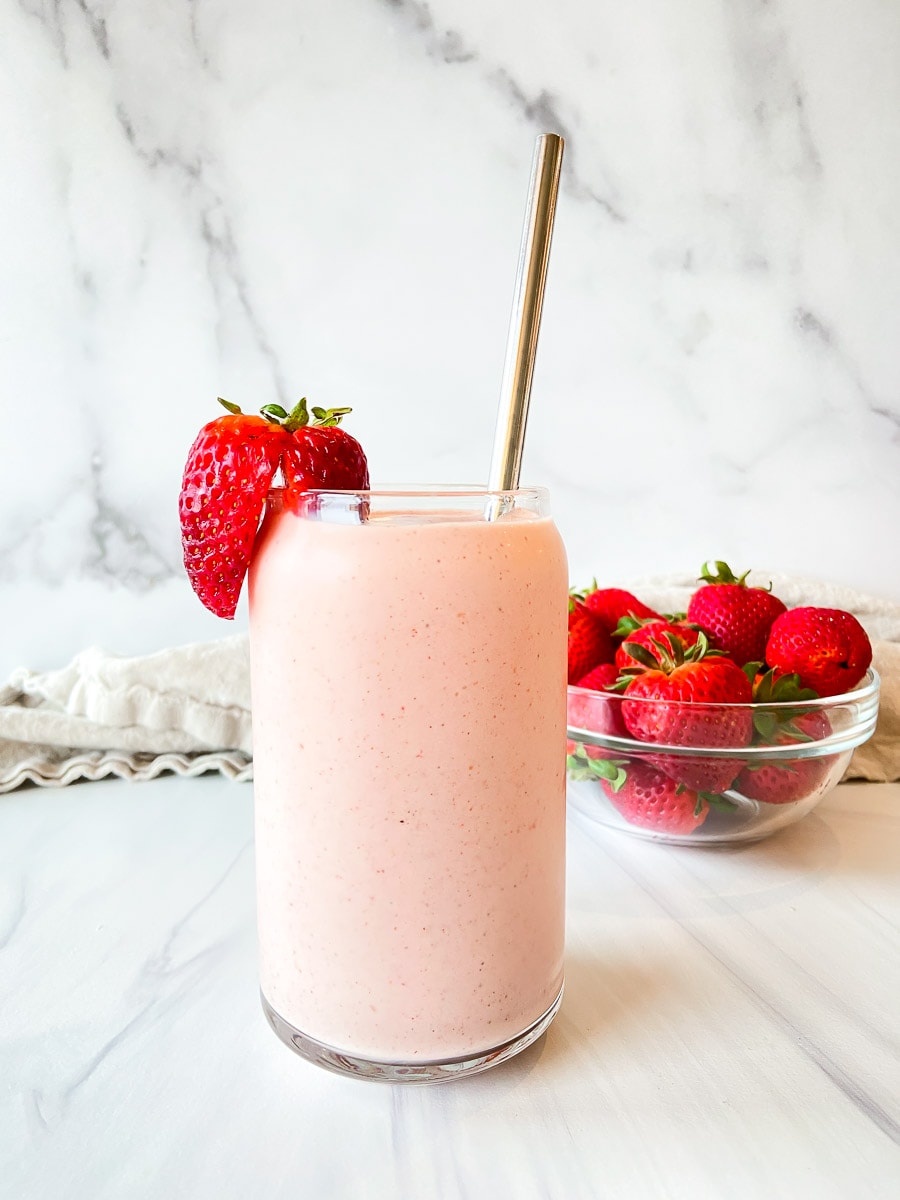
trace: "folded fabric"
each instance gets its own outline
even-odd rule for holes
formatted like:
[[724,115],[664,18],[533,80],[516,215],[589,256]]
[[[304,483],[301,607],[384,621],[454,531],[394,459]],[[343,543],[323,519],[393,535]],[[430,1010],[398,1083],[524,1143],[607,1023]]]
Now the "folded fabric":
[[[193,776],[213,769],[238,782],[252,778],[252,753],[248,642],[245,634],[216,641],[187,645],[136,658],[118,657],[93,648],[84,651],[62,670],[39,674],[19,668],[0,692],[0,793],[28,783],[60,787],[79,779],[95,780],[111,774],[130,779],[148,779],[167,771]],[[749,582],[768,584],[790,606],[813,604],[853,611],[873,639],[874,663],[882,678],[880,715],[875,736],[855,752],[845,777],[884,781],[900,779],[900,605],[837,586],[755,571]],[[684,611],[697,581],[685,575],[634,580],[622,584],[662,612]]]
[[0,695],[0,793],[29,782],[59,787],[81,778],[95,780],[111,774],[126,778],[149,779],[165,771],[192,776],[214,769],[237,781],[251,779],[252,769],[248,643],[245,634],[216,641],[183,646],[142,657],[129,658],[110,655],[95,647],[82,652],[64,669],[42,674],[17,669]]

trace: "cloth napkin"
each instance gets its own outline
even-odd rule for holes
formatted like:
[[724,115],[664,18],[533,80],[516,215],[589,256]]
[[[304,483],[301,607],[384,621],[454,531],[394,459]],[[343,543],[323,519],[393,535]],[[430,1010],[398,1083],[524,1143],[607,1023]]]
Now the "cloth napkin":
[[[192,776],[214,770],[237,782],[252,778],[252,756],[248,644],[246,634],[215,641],[186,645],[135,658],[119,657],[94,648],[83,651],[64,669],[43,674],[17,669],[0,693],[0,792],[7,792],[27,782],[60,787],[79,779],[94,780],[110,775],[143,781],[167,771]],[[855,752],[845,777],[884,781],[900,779],[900,605],[838,586],[755,571],[749,582],[767,584],[791,607],[805,603],[853,611],[874,641],[874,664],[882,679],[881,707],[876,735]],[[622,583],[661,612],[683,611],[698,582],[689,576],[655,577]]]
[[61,787],[79,779],[95,780],[111,774],[140,781],[168,771],[191,776],[215,769],[237,782],[252,778],[252,760],[248,646],[246,634],[211,642],[191,644],[140,657],[118,657],[93,647],[82,652],[64,669],[41,674],[17,669],[0,693],[0,794],[28,782]]

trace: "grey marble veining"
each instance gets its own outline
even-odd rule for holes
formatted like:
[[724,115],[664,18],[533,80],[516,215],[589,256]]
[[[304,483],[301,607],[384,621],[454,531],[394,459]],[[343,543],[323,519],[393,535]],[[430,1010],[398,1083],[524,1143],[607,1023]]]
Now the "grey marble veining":
[[0,400],[2,404],[0,593],[7,629],[0,665],[57,666],[91,641],[127,653],[214,634],[183,579],[174,503],[187,448],[220,393],[250,409],[307,394],[323,404],[350,404],[376,480],[481,480],[487,469],[532,137],[551,127],[567,136],[567,152],[525,464],[528,478],[550,484],[576,582],[696,567],[713,555],[900,596],[900,561],[886,533],[900,522],[900,408],[896,325],[900,302],[900,9],[874,0],[834,0],[823,10],[789,0],[697,0],[675,9],[656,0],[636,11],[606,2],[476,4],[473,0],[340,0],[327,6],[271,0],[251,11],[234,0],[186,4],[88,0],[0,0],[0,141],[6,182],[0,193]]

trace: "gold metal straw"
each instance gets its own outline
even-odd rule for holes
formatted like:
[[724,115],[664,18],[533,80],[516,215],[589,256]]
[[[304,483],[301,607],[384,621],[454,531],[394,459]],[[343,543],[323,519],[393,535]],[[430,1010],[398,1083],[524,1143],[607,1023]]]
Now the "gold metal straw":
[[489,491],[508,491],[518,487],[548,263],[564,147],[564,138],[550,133],[538,136],[535,146],[530,187],[519,257],[513,308],[511,316],[489,480]]

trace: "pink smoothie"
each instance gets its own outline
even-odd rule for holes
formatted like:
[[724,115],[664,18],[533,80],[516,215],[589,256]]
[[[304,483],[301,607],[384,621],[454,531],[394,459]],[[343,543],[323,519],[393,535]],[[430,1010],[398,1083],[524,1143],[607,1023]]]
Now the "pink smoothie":
[[553,1004],[562,987],[564,936],[564,800],[567,566],[562,542],[551,519],[521,510],[487,523],[476,511],[441,514],[437,520],[375,512],[366,523],[335,524],[299,517],[275,504],[264,522],[249,575],[261,990],[272,1008],[296,1029],[346,1053],[384,1061],[420,1062],[468,1055],[495,1047],[529,1027]]

